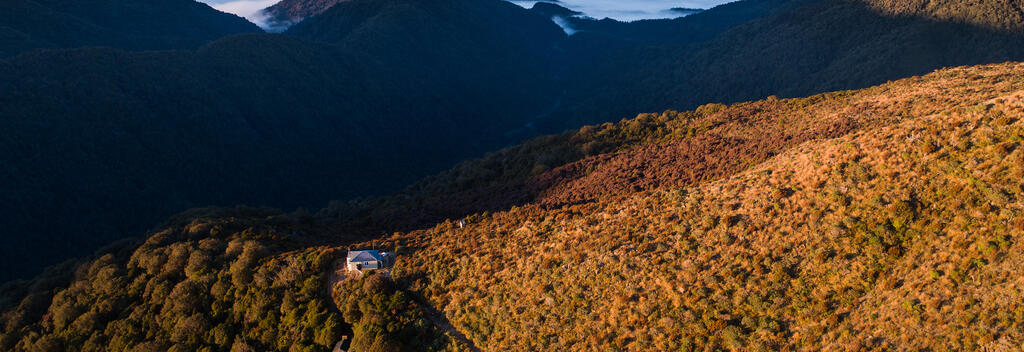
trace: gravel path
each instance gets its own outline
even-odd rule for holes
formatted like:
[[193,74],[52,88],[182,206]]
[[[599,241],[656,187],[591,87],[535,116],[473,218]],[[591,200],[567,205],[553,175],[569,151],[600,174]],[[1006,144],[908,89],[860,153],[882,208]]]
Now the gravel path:
[[[470,351],[477,352],[481,351],[466,335],[459,331],[450,323],[445,315],[428,304],[421,302],[419,304],[424,311],[427,312],[426,316],[435,326],[444,331],[467,347]],[[335,289],[340,286],[341,282],[349,278],[356,278],[357,276],[350,274],[345,266],[345,258],[341,258],[332,263],[332,268],[328,278],[328,299],[330,303],[337,311],[342,312],[341,307],[337,307],[334,299],[335,293]],[[341,348],[346,340],[344,338],[336,344],[334,351],[339,352],[344,351]],[[390,277],[390,270],[386,274]]]

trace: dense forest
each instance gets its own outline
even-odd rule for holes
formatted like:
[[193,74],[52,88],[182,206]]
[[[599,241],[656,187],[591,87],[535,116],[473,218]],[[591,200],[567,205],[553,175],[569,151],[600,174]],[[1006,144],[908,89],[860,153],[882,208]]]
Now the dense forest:
[[[578,32],[570,36],[547,18],[566,11],[548,4],[529,10],[496,0],[352,0],[340,2],[279,34],[222,35],[256,30],[236,17],[185,6],[213,24],[182,38],[142,31],[169,41],[140,39],[0,42],[0,187],[0,261],[5,279],[26,276],[54,264],[34,278],[0,284],[0,351],[332,351],[532,351],[537,350],[710,351],[842,350],[847,351],[1010,351],[1024,344],[1021,268],[1024,263],[1024,63],[1002,62],[1023,57],[1021,1],[745,0],[679,19],[626,23],[582,18],[569,19]],[[147,4],[96,2],[96,12],[110,14],[123,4],[137,20],[118,28],[73,5],[63,8],[40,0],[13,4],[26,13],[75,19],[58,29],[82,34],[167,28]],[[341,268],[347,249],[381,248],[398,254],[393,269],[355,274]],[[0,38],[45,38],[37,32],[0,22]]]
[[267,17],[266,22],[271,29],[278,30],[286,29],[292,25],[300,22],[305,19],[322,13],[338,3],[347,0],[283,0],[263,10],[261,13]]
[[[802,98],[705,105],[692,111],[649,114],[536,139],[465,163],[377,204],[427,209],[438,203],[429,198],[456,188],[479,197],[504,185],[532,184],[522,203],[487,209],[463,209],[464,228],[449,220],[365,242],[343,227],[349,216],[327,211],[316,214],[248,208],[198,209],[175,216],[144,241],[115,244],[84,260],[54,268],[36,280],[3,286],[0,302],[4,323],[0,347],[19,351],[88,350],[110,346],[125,350],[299,350],[324,351],[343,338],[351,351],[430,350],[793,350],[797,349],[880,350],[983,350],[1012,347],[1024,340],[1017,326],[1024,317],[1016,271],[1024,227],[1024,167],[1024,64],[1012,63],[947,69],[862,90],[836,92]],[[387,276],[376,273],[336,280],[333,276],[345,249],[373,245],[400,252],[398,264]],[[490,193],[496,202],[508,196]]]
[[[898,2],[858,0],[744,0],[678,19],[634,22],[572,18],[569,24],[579,31],[570,37],[548,19],[560,10],[552,4],[529,11],[499,0],[355,0],[336,3],[304,2],[292,5],[321,11],[279,35],[262,34],[224,35],[259,30],[239,19],[193,3],[75,2],[56,11],[56,1],[13,2],[19,12],[0,11],[0,36],[50,43],[26,45],[4,40],[0,62],[0,126],[7,132],[0,139],[0,193],[3,231],[0,280],[29,276],[46,266],[86,253],[114,240],[140,234],[168,215],[196,206],[245,204],[318,209],[337,199],[328,212],[350,215],[345,225],[364,236],[408,228],[474,208],[502,208],[537,198],[540,185],[524,192],[505,184],[503,200],[478,200],[489,193],[455,183],[441,196],[467,202],[439,201],[449,211],[422,209],[383,216],[381,210],[367,211],[367,204],[383,200],[345,200],[390,193],[466,159],[533,137],[665,109],[690,110],[708,102],[730,103],[775,95],[789,97],[868,86],[949,66],[979,64],[1024,58],[1019,18],[1022,11],[1015,1],[933,2],[914,7]],[[24,27],[24,19],[59,14],[69,22],[120,35],[94,34],[109,41],[79,40],[68,34],[32,31],[65,26]],[[592,142],[586,151],[541,151],[535,172],[615,148]],[[118,13],[131,18],[116,26],[95,13]],[[709,140],[692,150],[709,151],[731,142]],[[153,31],[161,29],[188,34],[184,39]],[[70,40],[58,42],[45,39],[47,33]],[[122,38],[126,33],[142,33],[148,37]],[[583,201],[578,195],[559,202]],[[775,153],[768,147],[759,158]],[[84,35],[95,32],[68,29]]]
[[75,1],[48,0],[6,0],[0,4],[0,58],[11,56],[24,51],[40,48],[72,48],[84,46],[108,46],[138,50],[151,49],[176,49],[193,48],[205,43],[231,34],[255,32],[262,32],[257,26],[240,17],[215,10],[207,5],[190,0],[170,0],[162,1],[140,0],[113,1],[109,0]]
[[[308,247],[312,242],[307,236],[309,217],[271,210],[239,207],[234,209],[200,209],[177,216],[143,243],[121,243],[102,250],[94,260],[71,267],[53,268],[30,286],[5,286],[3,307],[16,304],[18,308],[4,315],[4,333],[0,338],[0,345],[4,350],[45,351],[284,351],[327,351],[354,329],[357,338],[348,345],[363,351],[393,351],[437,345],[436,350],[453,343],[443,333],[424,321],[422,309],[389,278],[379,275],[351,281],[336,291],[337,303],[328,295],[328,272],[339,252],[336,248]],[[50,291],[70,278],[72,284],[55,295]],[[13,294],[31,293],[19,302],[10,302]],[[46,322],[39,325],[33,323],[42,317]]]
[[[538,125],[570,128],[668,108],[686,110],[710,102],[733,102],[764,98],[768,96],[795,97],[836,90],[861,88],[908,76],[924,74],[943,67],[1010,61],[1024,59],[1024,37],[1019,29],[1023,22],[1011,20],[1024,14],[1018,1],[947,2],[947,6],[931,5],[926,9],[909,11],[903,2],[844,0],[799,0],[770,3],[766,10],[750,13],[758,2],[742,1],[676,20],[680,24],[712,22],[724,11],[742,16],[753,15],[752,19],[695,42],[661,40],[629,46],[606,55],[600,60],[571,74],[569,89],[560,110]],[[651,32],[695,33],[676,26]],[[643,21],[635,24],[636,28],[660,28],[644,22],[662,23],[666,21]],[[589,40],[585,30],[573,36],[569,42]],[[631,36],[642,38],[659,35],[647,34]],[[617,72],[613,75],[600,75],[595,72]]]
[[[421,3],[419,9],[372,1],[369,12],[385,12],[398,22],[367,21],[355,14],[337,21],[358,23],[345,32],[334,32],[337,44],[324,44],[282,35],[252,34],[224,38],[193,51],[130,52],[105,48],[31,52],[0,62],[0,124],[6,132],[0,140],[1,186],[4,233],[3,280],[25,274],[70,256],[81,255],[127,234],[144,232],[165,216],[196,206],[242,204],[322,208],[329,200],[389,192],[471,156],[501,147],[515,140],[503,134],[522,126],[522,116],[533,116],[550,107],[551,88],[545,47],[565,37],[556,25],[508,3],[470,1]],[[463,16],[468,12],[506,13],[512,20],[536,24],[518,31],[501,31],[509,23]],[[403,35],[416,23],[421,37]],[[446,46],[428,39],[446,37]],[[427,18],[447,23],[439,27]]]
[[968,2],[955,0],[863,0],[869,7],[883,14],[906,17],[922,17],[938,21],[963,23],[996,30],[1009,31],[1020,33],[1024,30],[1024,14],[1020,10],[1022,3],[1018,0],[997,0],[975,1]]

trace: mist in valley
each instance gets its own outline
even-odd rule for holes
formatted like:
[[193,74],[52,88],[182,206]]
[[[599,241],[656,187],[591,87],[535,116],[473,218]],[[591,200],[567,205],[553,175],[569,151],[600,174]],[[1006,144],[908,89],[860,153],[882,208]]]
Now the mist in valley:
[[[705,9],[730,2],[723,0],[689,0],[685,1],[675,0],[643,0],[629,1],[607,0],[563,0],[558,2],[552,2],[564,7],[581,12],[586,16],[598,19],[609,18],[621,21],[633,21],[647,19],[660,19],[682,17],[682,13],[671,10],[675,8],[698,8]],[[547,1],[531,1],[509,0],[528,9],[538,2],[549,2]]]

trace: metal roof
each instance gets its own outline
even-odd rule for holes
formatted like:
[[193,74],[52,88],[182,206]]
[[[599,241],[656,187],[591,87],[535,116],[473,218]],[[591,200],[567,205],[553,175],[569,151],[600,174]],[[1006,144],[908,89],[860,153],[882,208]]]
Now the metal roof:
[[355,262],[378,261],[383,261],[383,258],[377,250],[364,250],[362,251],[349,251],[347,257],[347,262]]

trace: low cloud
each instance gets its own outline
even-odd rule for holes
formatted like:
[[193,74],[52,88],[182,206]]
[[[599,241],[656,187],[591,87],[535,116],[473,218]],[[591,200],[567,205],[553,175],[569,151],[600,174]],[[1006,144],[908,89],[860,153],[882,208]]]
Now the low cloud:
[[552,16],[552,21],[563,29],[567,35],[571,36],[578,31],[572,28],[569,22],[564,18],[560,16]]
[[736,0],[632,0],[628,1],[618,0],[566,0],[556,1],[508,0],[528,9],[538,2],[551,2],[570,9],[581,12],[586,16],[601,19],[606,17],[621,21],[632,21],[646,19],[657,19],[681,17],[679,13],[671,11],[672,8],[709,8]]
[[267,21],[267,16],[262,10],[277,3],[280,0],[236,0],[218,3],[208,2],[209,5],[217,10],[238,15],[243,17],[261,27],[265,29],[269,29]]

